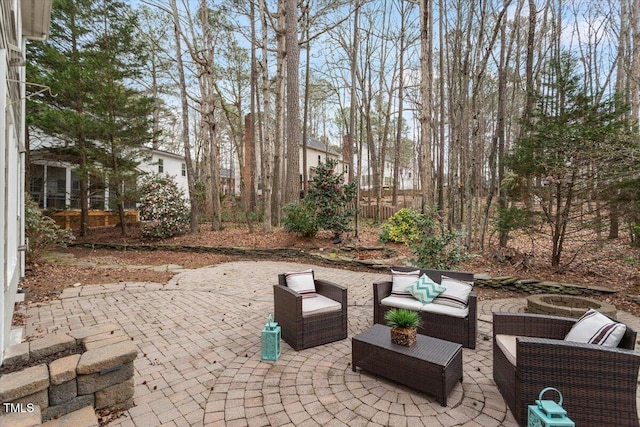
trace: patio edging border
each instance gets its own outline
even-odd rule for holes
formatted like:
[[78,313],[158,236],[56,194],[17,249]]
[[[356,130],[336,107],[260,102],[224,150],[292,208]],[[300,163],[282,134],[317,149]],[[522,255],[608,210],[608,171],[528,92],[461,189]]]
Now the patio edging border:
[[[304,258],[332,266],[356,267],[379,271],[389,268],[399,263],[388,263],[375,260],[346,259],[343,257],[314,253],[310,251],[321,251],[321,248],[310,248],[305,250],[294,248],[271,248],[267,249],[255,248],[208,246],[178,245],[121,244],[117,243],[70,243],[70,247],[84,247],[94,249],[134,250],[151,251],[160,250],[180,252],[210,253],[240,256],[244,255],[268,259],[279,258]],[[487,274],[479,273],[474,278],[476,286],[520,292],[530,294],[550,293],[559,294],[595,296],[606,294],[617,293],[613,289],[595,286],[586,286],[527,278],[521,279],[510,276],[492,277]]]

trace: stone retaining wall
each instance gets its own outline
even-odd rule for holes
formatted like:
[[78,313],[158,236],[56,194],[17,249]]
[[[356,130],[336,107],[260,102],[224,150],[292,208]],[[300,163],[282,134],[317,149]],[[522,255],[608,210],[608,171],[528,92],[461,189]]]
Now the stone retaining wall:
[[[39,406],[43,421],[59,417],[87,406],[92,406],[96,409],[110,408],[119,409],[127,409],[133,406],[134,382],[134,369],[133,362],[137,356],[138,350],[131,340],[118,325],[106,324],[81,329],[62,334],[52,334],[40,339],[15,345],[8,348],[2,367],[10,369],[12,365],[27,366],[57,354],[65,355],[0,377],[0,401],[3,405],[0,413],[29,410],[29,404]],[[67,355],[79,347],[81,353]]]
[[599,301],[581,296],[569,295],[556,295],[540,294],[527,297],[527,312],[532,313],[541,314],[556,315],[565,317],[580,318],[588,310],[592,308],[612,318],[616,318],[617,311],[616,307],[603,301]]
[[474,282],[476,286],[487,287],[523,292],[531,294],[553,294],[576,295],[599,295],[617,292],[612,289],[600,286],[586,286],[533,279],[519,279],[511,276],[491,277],[486,274],[474,274]]

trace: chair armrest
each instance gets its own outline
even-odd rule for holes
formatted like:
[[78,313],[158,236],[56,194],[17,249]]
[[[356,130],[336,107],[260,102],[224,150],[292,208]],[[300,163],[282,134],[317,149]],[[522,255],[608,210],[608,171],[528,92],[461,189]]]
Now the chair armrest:
[[535,384],[534,388],[540,390],[542,385],[556,384],[560,388],[562,382],[573,385],[578,377],[582,381],[587,381],[593,389],[603,388],[602,383],[606,382],[615,383],[618,388],[628,387],[632,391],[634,397],[640,365],[640,354],[632,350],[552,339],[528,337],[518,337],[516,342],[517,362],[517,369],[522,382]]
[[[601,345],[561,340],[536,337],[529,337],[524,336],[516,338],[517,345],[518,359],[522,356],[526,360],[529,355],[533,355],[533,352],[539,353],[543,347],[544,354],[550,354],[566,356],[567,352],[574,355],[570,358],[575,360],[568,360],[565,362],[574,363],[577,361],[584,361],[590,364],[599,360],[609,363],[613,360],[625,361],[638,364],[635,370],[637,371],[640,367],[640,354],[632,350],[615,347],[609,347]],[[603,367],[599,365],[597,368]]]
[[473,290],[472,290],[470,294],[469,293],[468,304],[467,304],[469,311],[469,318],[473,318],[477,319],[477,291]]
[[274,306],[276,319],[274,320],[278,321],[277,317],[279,313],[295,313],[301,316],[302,314],[302,296],[286,286],[278,285],[274,285]]
[[315,285],[317,293],[324,296],[336,301],[341,302],[345,307],[347,303],[347,288],[343,286],[324,280],[319,279],[315,279]]
[[392,286],[392,281],[379,281],[373,283],[373,292],[374,296],[373,305],[379,305],[381,300],[387,297],[391,294]]
[[555,316],[532,314],[511,313],[493,313],[493,335],[501,334],[531,337],[536,337],[563,340],[577,319],[567,318]]

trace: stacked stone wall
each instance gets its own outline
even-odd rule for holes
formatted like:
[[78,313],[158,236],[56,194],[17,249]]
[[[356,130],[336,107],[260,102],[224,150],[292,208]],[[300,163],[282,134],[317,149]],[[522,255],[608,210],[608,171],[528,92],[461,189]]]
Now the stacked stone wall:
[[2,404],[1,413],[27,412],[38,406],[42,421],[58,418],[87,406],[91,406],[97,409],[111,408],[118,409],[127,409],[133,406],[134,382],[134,369],[133,364],[138,352],[137,348],[120,327],[113,324],[108,324],[79,329],[63,334],[52,334],[36,340],[9,347],[2,366],[2,370],[20,369],[0,376],[0,400]]

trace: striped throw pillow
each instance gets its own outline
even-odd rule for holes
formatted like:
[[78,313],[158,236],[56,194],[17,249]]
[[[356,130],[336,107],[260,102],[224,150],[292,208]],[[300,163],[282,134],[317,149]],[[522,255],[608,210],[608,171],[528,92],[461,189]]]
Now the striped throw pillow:
[[617,347],[626,331],[626,325],[614,321],[603,314],[593,309],[589,309],[574,325],[565,338],[565,341],[569,341],[602,345],[608,347]]
[[446,289],[436,297],[433,301],[434,304],[438,304],[450,306],[463,309],[467,307],[469,296],[473,287],[472,283],[451,278],[443,275],[441,279],[441,285]]
[[302,295],[303,298],[309,298],[317,296],[316,291],[314,278],[314,274],[312,268],[305,271],[284,273],[287,286],[296,292]]
[[429,277],[424,273],[418,280],[408,286],[407,289],[413,296],[424,304],[431,303],[439,294],[445,290],[445,288],[439,284],[435,282]]
[[420,270],[411,271],[407,272],[397,271],[391,269],[392,277],[392,286],[391,295],[401,297],[413,298],[412,294],[407,290],[407,286],[411,284],[417,280],[420,276]]

